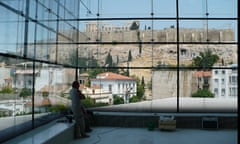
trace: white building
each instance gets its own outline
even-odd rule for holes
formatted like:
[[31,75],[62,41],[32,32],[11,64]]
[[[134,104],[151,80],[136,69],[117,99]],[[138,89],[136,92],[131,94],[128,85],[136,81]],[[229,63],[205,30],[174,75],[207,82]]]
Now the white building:
[[25,112],[26,113],[27,113],[31,111],[27,111],[25,105],[28,101],[29,100],[24,99],[26,100],[22,99],[17,99],[19,100],[1,100],[0,103],[0,109],[2,109],[6,111],[10,111],[11,113],[11,115],[21,114]]
[[113,94],[111,95],[116,95],[121,97],[124,98],[125,103],[128,103],[129,98],[135,95],[136,95],[137,87],[137,81],[134,79],[133,78],[110,72],[106,72],[97,75],[96,79],[91,79],[91,86],[92,88],[95,84],[96,85],[100,86],[100,88],[111,93]]
[[9,86],[12,87],[11,71],[11,67],[1,66],[0,67],[0,89],[5,86]]
[[233,64],[228,66],[230,68],[234,68],[232,69],[213,69],[212,72],[212,91],[215,95],[216,98],[237,98],[238,92],[237,94],[238,87],[237,80],[238,82],[237,68],[237,64]]
[[[60,67],[49,67],[43,66],[39,68],[36,68],[35,71],[35,91],[38,91],[47,86],[60,85],[70,83],[74,80],[74,75],[72,75],[71,74],[67,69],[64,69]],[[16,83],[15,86],[17,88],[30,88],[31,90],[33,83],[33,73],[32,66],[31,68],[19,69],[16,70],[14,74]],[[70,76],[68,75],[71,75],[71,77],[70,79]],[[74,72],[74,70],[71,71]]]
[[80,88],[82,92],[84,95],[93,99],[95,103],[104,103],[113,104],[113,97],[112,93],[108,92],[110,91],[105,91],[102,89],[100,89],[100,86],[95,86],[95,85],[92,87],[91,88],[83,86],[84,85],[80,85]]

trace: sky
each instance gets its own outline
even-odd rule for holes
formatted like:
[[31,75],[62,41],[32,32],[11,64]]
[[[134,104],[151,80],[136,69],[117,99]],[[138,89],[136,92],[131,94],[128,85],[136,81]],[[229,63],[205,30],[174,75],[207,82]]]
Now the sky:
[[[120,1],[112,0],[99,0],[99,7],[100,17],[151,17],[151,12],[153,11],[155,17],[176,17],[176,4],[175,0],[153,0],[153,7],[150,0],[118,0]],[[237,17],[237,0],[207,0],[207,6],[206,4],[206,0],[179,0],[179,17],[205,17],[206,9],[208,9],[209,17]],[[96,13],[98,13],[98,0],[92,0],[88,7],[92,11],[92,15],[85,14],[88,12],[83,12],[81,16],[88,18],[96,17]],[[193,22],[185,21],[180,21],[180,27],[189,27],[187,28],[197,27],[195,28],[203,27],[203,21],[197,21]],[[222,22],[220,24],[216,24],[216,20],[215,22],[211,21],[213,22],[209,22],[209,27],[222,28],[231,27],[235,27],[236,23],[228,21]],[[168,21],[160,24],[159,28],[163,28],[171,26],[169,24],[177,25],[175,21]],[[153,23],[161,23],[157,21]]]
[[[80,18],[97,18],[97,12],[100,18],[117,18],[124,17],[128,18],[133,17],[138,17],[142,18],[147,17],[151,17],[151,13],[153,12],[155,17],[164,17],[162,18],[171,17],[176,17],[176,0],[82,0],[80,7]],[[228,17],[237,18],[237,0],[179,0],[179,17],[206,17],[206,9],[210,15],[207,17],[215,17],[222,18]],[[24,4],[18,1],[14,0],[0,0],[0,52],[6,51],[15,51],[16,46],[10,45],[5,45],[5,43],[11,43],[22,42],[24,38],[23,36],[24,32],[24,23],[17,23],[16,20],[23,21],[24,19],[10,12],[1,6],[1,2],[10,4],[10,6],[16,9],[24,9]],[[228,20],[223,21],[209,20],[208,23],[208,28],[224,29],[229,28],[234,29],[236,33],[235,38],[237,35],[237,22]],[[205,28],[207,22],[199,20],[192,21],[186,20],[181,20],[179,23],[180,28]],[[158,20],[153,22],[153,29],[161,29],[168,28],[173,25],[176,26],[176,20]],[[55,36],[55,34],[47,32],[46,30],[41,27],[38,27],[38,40],[43,39],[50,38]],[[65,5],[74,13],[76,10],[76,3],[72,0],[60,0],[60,2],[65,2]],[[29,23],[29,40],[33,41],[34,25],[33,23]],[[140,23],[141,27],[139,28],[144,29],[145,25],[152,26],[151,20],[141,20]],[[120,25],[125,23],[126,21],[107,21],[116,25]],[[30,10],[31,16],[34,16],[34,5],[32,5]],[[39,17],[44,16],[45,12],[43,12],[39,8]],[[79,24],[81,28],[85,26],[85,21]],[[49,25],[55,28],[56,22],[53,22]],[[68,29],[69,27],[65,25],[59,28]],[[49,4],[52,5],[56,0],[51,0]],[[42,2],[48,3],[48,0],[39,0]],[[57,8],[53,6],[53,12]],[[10,21],[12,22],[5,22]]]

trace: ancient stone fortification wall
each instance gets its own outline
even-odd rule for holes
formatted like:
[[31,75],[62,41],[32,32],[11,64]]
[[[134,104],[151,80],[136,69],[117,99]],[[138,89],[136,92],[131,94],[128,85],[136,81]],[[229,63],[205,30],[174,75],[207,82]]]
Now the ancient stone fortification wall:
[[[99,40],[103,42],[138,42],[136,41],[148,42],[152,40],[152,31],[150,30],[139,30],[139,32],[135,31],[137,30],[133,30],[131,31],[123,31],[101,32],[82,32],[80,35],[80,41],[85,42],[89,41],[90,42],[94,42],[97,40]],[[180,41],[185,42],[206,42],[207,40],[211,42],[219,42],[234,41],[235,39],[233,30],[229,29],[209,29],[207,34],[206,29],[180,29],[179,32],[180,37]],[[167,28],[169,29],[159,30],[154,30],[153,33],[153,40],[159,42],[176,42],[176,29],[174,28]]]
[[[152,98],[154,99],[158,99],[170,97],[177,97],[177,83],[176,85],[177,79],[177,72],[175,71],[153,71],[152,80]],[[181,71],[180,74],[180,82],[179,86],[180,94],[181,97],[190,97],[192,92],[192,71]]]

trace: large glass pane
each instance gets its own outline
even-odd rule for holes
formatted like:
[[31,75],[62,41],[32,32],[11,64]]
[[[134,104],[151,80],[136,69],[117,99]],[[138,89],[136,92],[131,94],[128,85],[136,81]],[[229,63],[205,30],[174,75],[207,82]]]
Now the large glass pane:
[[[25,0],[1,0],[1,4],[2,3],[8,7],[13,9],[15,12],[18,11],[22,13],[23,14],[25,14],[25,11],[26,7],[25,9],[26,5],[27,5]],[[14,12],[9,13],[11,14]],[[19,14],[20,16],[20,13]]]
[[[142,0],[141,3],[141,5],[137,4],[140,2],[136,0],[127,1],[129,0],[116,1],[106,0],[90,1],[84,0],[86,1],[81,1],[81,6],[80,8],[82,11],[81,17],[83,18],[96,17],[108,18],[127,17],[143,17],[150,16],[151,10],[151,5],[150,1],[146,0]],[[133,9],[132,6],[138,6],[138,8],[137,9]]]
[[182,42],[220,42],[218,43],[225,42],[236,42],[237,40],[237,21],[229,20],[203,20],[205,21],[199,20],[182,20],[178,22],[180,27],[179,32],[179,40]]
[[[24,40],[24,18],[14,13],[12,13],[8,10],[3,8],[1,8],[0,23],[0,29],[1,33],[0,38],[0,52],[12,54],[15,54],[22,55],[18,52],[17,51],[18,47],[20,47]],[[13,34],[15,35],[12,35]]]
[[183,112],[237,112],[237,77],[238,79],[237,70],[237,64],[228,64],[224,66],[213,66],[217,69],[213,69],[203,70],[205,69],[196,70],[180,71],[180,83],[183,85],[180,85],[180,111]]
[[[68,91],[72,81],[75,79],[74,74],[75,70],[73,69],[64,68],[59,66],[52,65],[40,63],[35,63],[35,83],[34,87],[35,91],[34,102],[34,108],[35,116],[36,118],[40,116],[44,118],[44,116],[53,114],[54,113],[58,113],[69,107],[70,103],[69,97],[68,95]],[[28,105],[32,107],[32,103]]]
[[[17,126],[17,125],[29,122],[26,126],[27,129],[27,127],[31,128],[31,124],[32,116],[31,118],[32,109],[28,107],[28,103],[32,103],[31,94],[32,96],[32,79],[31,72],[32,66],[27,62],[19,59],[15,59],[1,56],[1,73],[0,78],[1,82],[0,101],[1,117],[0,119],[2,124],[0,130],[4,130],[4,129]],[[14,132],[14,129],[12,129],[12,132]]]
[[199,17],[204,17],[208,16],[210,18],[232,18],[237,17],[237,5],[238,1],[236,0],[229,0],[227,1],[223,0],[219,0],[216,5],[216,1],[212,0],[179,0],[179,16],[182,17],[192,17],[192,18],[196,17],[201,18]]
[[177,72],[176,70],[164,69],[157,69],[152,72],[152,103],[154,104],[152,107],[152,109],[158,112],[176,112],[177,110]]

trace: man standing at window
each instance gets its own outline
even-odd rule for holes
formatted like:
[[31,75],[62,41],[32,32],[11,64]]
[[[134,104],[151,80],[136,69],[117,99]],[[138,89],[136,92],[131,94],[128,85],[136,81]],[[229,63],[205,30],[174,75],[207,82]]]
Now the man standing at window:
[[80,109],[82,108],[81,99],[84,99],[85,97],[81,92],[79,89],[79,83],[78,81],[74,81],[72,84],[72,89],[70,90],[70,94],[72,102],[72,111],[74,116],[75,122],[76,120],[75,131],[75,137],[78,138],[83,138],[88,137],[90,136],[86,135],[85,130],[85,125],[84,114],[82,110]]

